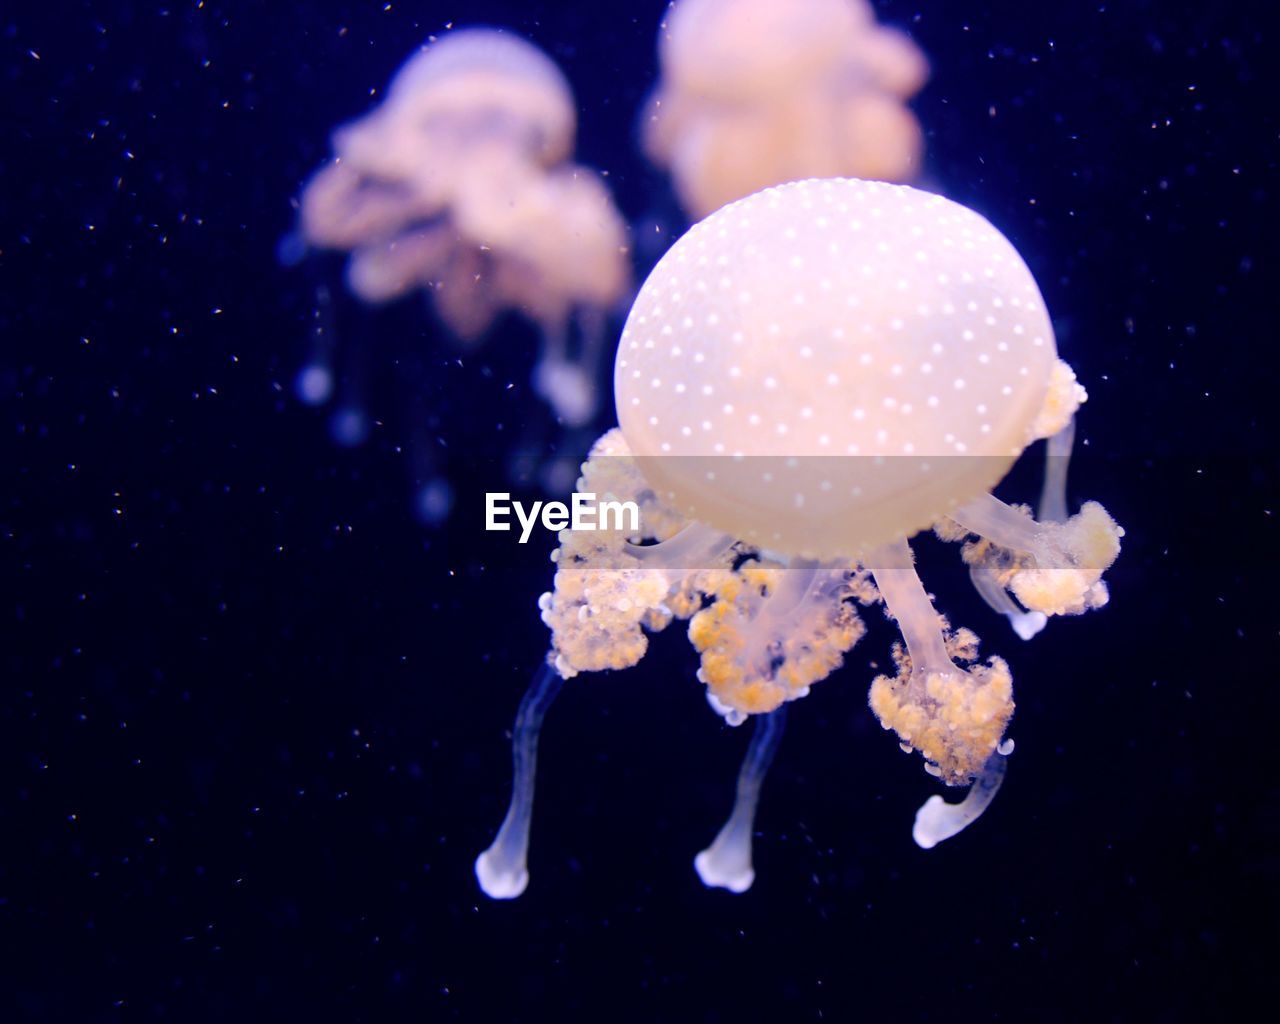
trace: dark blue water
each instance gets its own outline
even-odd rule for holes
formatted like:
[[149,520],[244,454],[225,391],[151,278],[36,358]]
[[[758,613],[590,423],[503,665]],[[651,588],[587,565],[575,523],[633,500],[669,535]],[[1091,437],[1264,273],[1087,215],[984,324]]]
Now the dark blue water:
[[[622,210],[659,240],[636,247],[641,271],[682,228],[669,188],[635,151],[634,116],[656,73],[654,38],[662,3],[119,3],[28,4],[0,15],[4,140],[0,153],[0,634],[0,1021],[637,1020],[1199,1021],[1228,1019],[1262,978],[1274,915],[1280,821],[1273,752],[1278,619],[1275,359],[1277,94],[1269,38],[1249,4],[882,3],[880,17],[908,28],[932,60],[934,77],[914,105],[926,129],[928,182],[988,217],[1019,246],[1054,312],[1060,348],[1088,385],[1071,494],[1102,499],[1128,531],[1107,610],[1058,624],[1024,647],[973,597],[950,549],[919,546],[938,603],[1012,661],[1017,682],[1016,753],[998,802],[972,830],[927,854],[910,842],[911,813],[935,787],[866,711],[866,685],[894,636],[876,613],[846,668],[795,707],[757,819],[756,888],[741,898],[702,889],[689,864],[722,820],[746,737],[707,712],[687,642],[672,628],[632,672],[574,681],[548,716],[528,894],[512,905],[485,901],[470,871],[506,807],[511,715],[548,642],[534,603],[551,579],[547,543],[503,547],[481,530],[481,499],[518,449],[580,456],[527,386],[534,334],[517,320],[461,361],[416,299],[371,312],[342,293],[337,260],[280,266],[276,244],[295,224],[290,199],[327,154],[330,128],[363,112],[412,48],[447,22],[505,24],[543,46],[570,76],[580,103],[579,160],[607,171]],[[325,284],[348,387],[376,423],[363,447],[343,450],[291,390]],[[459,496],[445,527],[422,526],[412,506],[424,451]],[[1010,493],[1033,497],[1037,470],[1022,466]]]

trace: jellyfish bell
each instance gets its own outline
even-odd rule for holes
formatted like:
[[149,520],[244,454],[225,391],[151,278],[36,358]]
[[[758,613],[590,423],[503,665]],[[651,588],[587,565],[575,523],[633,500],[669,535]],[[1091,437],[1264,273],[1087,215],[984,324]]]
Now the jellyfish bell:
[[652,102],[646,148],[655,163],[669,168],[683,207],[701,217],[730,202],[774,184],[814,177],[834,177],[854,173],[869,180],[902,181],[914,178],[920,167],[924,139],[917,119],[896,97],[860,87],[847,96],[831,89],[817,103],[809,93],[776,97],[766,104],[728,106],[709,117],[676,94]]
[[485,27],[451,31],[421,48],[392,78],[385,101],[367,116],[334,132],[335,154],[371,174],[394,179],[420,180],[421,172],[458,152],[489,145],[518,152],[536,165],[550,167],[571,155],[576,127],[576,115],[570,85],[553,61],[535,46],[513,34]]
[[856,78],[906,99],[922,88],[929,67],[915,44],[900,31],[877,25],[871,4],[858,0],[675,0],[663,21],[659,37],[659,56],[668,84],[683,94],[738,103],[768,100],[831,76]]
[[422,48],[394,77],[383,102],[368,114],[333,131],[334,161],[320,170],[303,195],[302,233],[315,244],[346,249],[375,234],[386,234],[419,220],[441,215],[479,168],[549,167],[566,158],[572,149],[577,120],[568,83],[554,63],[531,44],[511,34],[489,29],[469,29],[451,33]]
[[510,138],[512,127],[524,143],[526,150],[540,165],[549,167],[567,158],[572,151],[577,120],[571,87],[558,66],[537,47],[513,33],[487,28],[472,28],[451,32],[433,41],[397,73],[388,90],[387,111],[411,121],[457,123],[473,135],[495,130]]
[[874,20],[870,6],[860,0],[709,0],[676,0],[664,21],[659,40],[659,54],[665,73],[676,88],[700,96],[736,101],[751,98],[765,99],[794,87],[797,82],[820,77],[840,64],[859,36]]
[[918,173],[923,140],[918,123],[903,103],[923,86],[929,66],[908,36],[876,24],[870,5],[860,0],[676,0],[664,21],[658,43],[663,79],[647,104],[642,123],[644,149],[655,165],[669,169],[681,203],[695,220],[733,200],[774,184],[806,178],[848,175],[906,181]]
[[981,216],[947,199],[903,186],[846,179],[780,185],[730,205],[693,227],[656,266],[638,295],[619,344],[615,375],[619,424],[644,473],[680,513],[768,549],[808,557],[850,555],[926,528],[957,505],[991,489],[1033,439],[1057,361],[1052,327],[1033,277],[1010,243]]

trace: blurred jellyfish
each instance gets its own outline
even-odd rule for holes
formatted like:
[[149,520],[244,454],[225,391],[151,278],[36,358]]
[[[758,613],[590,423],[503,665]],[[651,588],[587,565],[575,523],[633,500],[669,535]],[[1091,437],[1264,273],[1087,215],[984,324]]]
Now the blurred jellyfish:
[[[566,162],[573,149],[576,116],[569,85],[553,62],[528,42],[494,29],[454,31],[418,51],[394,77],[383,104],[362,118],[333,132],[334,157],[307,185],[300,200],[300,233],[307,246],[350,251],[346,283],[357,296],[370,303],[383,303],[420,289],[427,291],[442,322],[462,342],[476,341],[504,311],[517,310],[539,326],[544,347],[534,375],[535,388],[564,422],[574,427],[591,421],[598,406],[596,375],[608,313],[630,290],[627,228],[599,174]],[[304,370],[298,388],[305,395],[322,395],[326,361],[322,351]]]
[[768,186],[809,177],[850,176],[891,181],[911,181],[921,170],[922,135],[918,123],[904,103],[922,88],[929,70],[924,56],[904,33],[877,25],[867,0],[675,0],[667,12],[658,43],[663,79],[647,105],[643,121],[643,146],[652,162],[670,171],[679,199],[690,217],[697,220],[731,201]]
[[1019,607],[1045,616],[1078,614],[1107,602],[1102,573],[1117,557],[1123,532],[1096,501],[1066,519],[1037,521],[1026,507],[1006,505],[990,493],[1025,448],[1038,438],[1061,438],[1082,397],[1074,376],[1057,356],[1052,328],[1034,279],[1010,243],[981,216],[953,202],[903,186],[836,178],[782,185],[733,203],[692,228],[659,263],[641,289],[621,337],[614,374],[619,427],[600,438],[582,469],[579,492],[638,504],[641,531],[565,529],[556,552],[554,589],[539,600],[552,648],[515,725],[514,799],[498,836],[475,866],[489,896],[514,897],[524,888],[537,729],[561,679],[636,664],[647,650],[647,633],[686,619],[710,705],[732,725],[758,718],[729,821],[695,863],[704,883],[740,892],[752,883],[752,822],[763,775],[779,739],[781,710],[835,670],[866,630],[856,609],[880,603],[903,635],[892,651],[896,671],[871,682],[869,707],[907,751],[919,750],[928,772],[950,786],[973,785],[961,803],[931,800],[920,812],[913,835],[926,848],[955,834],[982,813],[1000,785],[1011,743],[1001,742],[1014,709],[1010,668],[999,656],[980,662],[978,637],[968,628],[953,628],[935,609],[917,573],[908,539],[925,528],[964,545],[964,559]]

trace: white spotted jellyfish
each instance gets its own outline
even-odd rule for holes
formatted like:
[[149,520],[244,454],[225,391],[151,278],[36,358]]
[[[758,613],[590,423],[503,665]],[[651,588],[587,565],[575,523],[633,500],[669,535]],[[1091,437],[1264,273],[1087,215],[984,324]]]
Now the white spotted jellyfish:
[[906,186],[833,178],[775,186],[725,207],[690,229],[660,261],[642,287],[621,336],[614,375],[619,427],[599,439],[582,468],[579,491],[640,506],[640,532],[562,530],[553,589],[539,600],[552,648],[520,707],[514,731],[514,784],[510,808],[493,844],[475,861],[477,880],[491,898],[512,898],[524,891],[538,730],[547,707],[567,677],[634,666],[647,651],[647,634],[686,619],[710,706],[733,725],[757,716],[729,820],[694,863],[704,884],[741,893],[753,883],[751,833],[761,782],[779,740],[784,708],[838,668],[865,630],[856,608],[880,604],[902,633],[892,653],[896,671],[871,682],[869,707],[943,784],[971,787],[959,803],[933,796],[917,813],[913,837],[925,849],[954,835],[982,813],[1000,785],[1012,744],[1004,735],[1014,709],[1010,668],[999,656],[979,661],[977,635],[938,614],[915,570],[908,538],[930,527],[944,540],[958,542],[982,597],[1029,638],[1048,616],[1081,614],[1108,601],[1102,574],[1117,557],[1123,531],[1096,501],[1066,517],[1064,459],[1051,464],[1039,518],[990,494],[1022,452],[1039,438],[1064,455],[1084,392],[1057,352],[1051,324],[1033,276],[1008,240],[980,215],[940,196]]
[[[416,51],[396,75],[379,107],[333,133],[334,157],[313,176],[299,198],[299,245],[348,251],[347,284],[359,298],[376,305],[424,288],[444,326],[461,342],[476,341],[505,310],[516,310],[539,326],[543,351],[534,372],[533,386],[568,426],[582,426],[594,417],[597,406],[596,369],[604,344],[606,315],[629,293],[631,282],[627,227],[601,174],[570,161],[577,117],[570,85],[551,58],[520,37],[495,29],[454,30]],[[299,392],[311,405],[327,401],[333,384],[326,351],[320,349],[299,380]],[[578,352],[571,356],[572,327],[577,326]]]
[[642,123],[644,150],[654,164],[669,171],[682,207],[695,219],[766,186],[806,177],[846,175],[890,181],[910,181],[920,173],[923,134],[906,102],[922,88],[929,72],[926,58],[906,34],[878,24],[869,0],[674,0],[663,19],[658,41],[662,80],[648,101]]

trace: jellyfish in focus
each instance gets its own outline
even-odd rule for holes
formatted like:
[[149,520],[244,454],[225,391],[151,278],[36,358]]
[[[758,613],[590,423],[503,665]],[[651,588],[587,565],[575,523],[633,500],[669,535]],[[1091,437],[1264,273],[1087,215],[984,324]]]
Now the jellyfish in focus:
[[[477,341],[504,311],[516,310],[538,325],[544,346],[533,377],[535,389],[570,427],[588,423],[597,411],[596,373],[604,341],[605,316],[631,289],[627,229],[600,174],[571,162],[576,122],[571,88],[555,64],[531,43],[495,29],[454,30],[421,49],[396,74],[380,107],[332,134],[334,157],[307,183],[300,200],[300,236],[307,246],[350,252],[346,275],[349,289],[367,303],[382,304],[419,289],[427,292],[442,323],[463,343]],[[325,395],[326,361],[321,351],[299,378],[302,394]]]
[[642,124],[644,150],[654,164],[670,171],[680,201],[691,218],[700,219],[728,202],[772,185],[812,177],[852,176],[898,182],[911,181],[920,171],[923,142],[919,124],[905,103],[923,87],[929,68],[922,53],[905,33],[876,24],[872,7],[866,0],[675,0],[667,12],[659,39],[662,81],[647,105]]
[[1026,447],[1039,439],[1062,439],[1083,395],[1073,373],[1057,355],[1052,327],[1036,283],[1012,245],[980,215],[954,202],[905,186],[838,178],[780,185],[729,205],[690,229],[660,261],[641,289],[620,339],[614,374],[619,427],[601,437],[583,466],[578,492],[637,503],[640,530],[561,531],[553,589],[539,600],[552,648],[517,720],[514,797],[502,830],[475,864],[481,886],[491,897],[517,896],[525,884],[537,725],[562,681],[584,673],[628,668],[644,656],[649,634],[684,619],[710,705],[732,725],[757,718],[729,821],[695,863],[704,883],[740,892],[752,883],[751,827],[763,774],[778,742],[781,711],[834,671],[866,630],[858,611],[878,604],[902,633],[892,652],[895,671],[871,681],[869,707],[907,752],[920,751],[928,772],[950,787],[971,786],[961,803],[932,799],[920,810],[913,835],[925,849],[953,835],[983,812],[998,789],[1012,745],[1004,735],[1014,709],[1011,668],[997,655],[981,661],[977,634],[940,616],[915,570],[909,537],[928,528],[962,545],[964,562],[1020,612],[1074,616],[1108,601],[1102,574],[1117,557],[1123,532],[1100,504],[1088,501],[1074,516],[1041,520],[990,493]]

